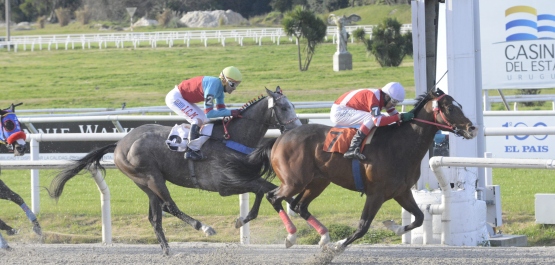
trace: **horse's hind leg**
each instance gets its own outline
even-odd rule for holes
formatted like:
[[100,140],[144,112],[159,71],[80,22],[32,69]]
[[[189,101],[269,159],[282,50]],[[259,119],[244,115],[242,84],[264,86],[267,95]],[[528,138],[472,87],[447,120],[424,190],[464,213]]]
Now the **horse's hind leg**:
[[394,198],[399,204],[402,207],[410,213],[415,217],[415,221],[410,224],[406,226],[397,225],[392,221],[385,221],[384,224],[386,227],[394,232],[398,235],[401,235],[416,228],[421,226],[423,224],[424,216],[423,212],[421,211],[416,202],[411,191],[409,190],[400,195],[400,196]]
[[154,230],[156,236],[161,246],[164,255],[169,255],[169,246],[162,227],[162,201],[155,195],[151,193],[147,192],[149,199],[149,214],[148,218]]
[[[25,213],[27,217],[33,224],[33,230],[38,236],[42,235],[42,231],[39,223],[35,215],[29,208],[25,203],[21,196],[11,190],[4,182],[0,180],[0,199],[3,199],[12,201],[21,207],[21,208]],[[12,228],[8,226],[3,222],[0,225],[0,229],[8,231],[8,235],[18,232]]]
[[262,192],[256,192],[255,195],[255,200],[251,209],[248,214],[244,218],[240,217],[236,220],[235,228],[239,228],[250,221],[257,218],[259,210],[262,200],[264,197],[264,193]]
[[177,206],[171,197],[164,180],[163,176],[153,177],[154,181],[148,183],[148,187],[138,186],[150,196],[150,191],[162,201],[161,207],[167,212],[187,223],[197,230],[201,230],[208,236],[214,235],[216,233],[213,228],[204,224],[182,212]]

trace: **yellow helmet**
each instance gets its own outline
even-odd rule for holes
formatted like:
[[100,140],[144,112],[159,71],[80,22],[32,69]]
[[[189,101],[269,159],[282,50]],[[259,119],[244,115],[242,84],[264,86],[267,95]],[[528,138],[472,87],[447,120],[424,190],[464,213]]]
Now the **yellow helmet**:
[[238,83],[242,81],[242,75],[240,71],[235,67],[234,66],[231,66],[224,68],[220,74],[220,79],[221,77],[222,81],[225,79],[225,81],[230,81],[234,83]]

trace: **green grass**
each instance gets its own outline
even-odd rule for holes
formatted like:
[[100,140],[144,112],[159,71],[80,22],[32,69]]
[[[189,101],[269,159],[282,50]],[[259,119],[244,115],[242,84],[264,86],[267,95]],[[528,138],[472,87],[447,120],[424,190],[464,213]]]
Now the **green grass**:
[[243,72],[244,80],[238,90],[225,98],[227,103],[243,103],[264,92],[264,87],[273,88],[280,85],[291,101],[322,100],[331,101],[341,94],[351,89],[374,87],[380,87],[393,80],[398,81],[405,85],[408,91],[408,97],[414,97],[414,85],[412,58],[407,58],[404,64],[397,68],[380,68],[372,57],[367,57],[364,45],[357,43],[349,45],[349,50],[353,55],[353,70],[349,71],[334,72],[332,68],[332,56],[335,51],[335,45],[328,43],[319,46],[308,71],[299,72],[295,46],[284,39],[281,45],[274,44],[269,41],[261,46],[252,44],[246,47],[229,45],[225,47],[215,44],[206,48],[199,44],[192,47],[167,47],[131,49],[88,49],[14,52],[0,51],[0,78],[5,97],[0,98],[0,106],[6,106],[13,102],[22,101],[26,104],[21,109],[90,107],[117,108],[125,101],[128,107],[151,106],[164,106],[165,94],[184,79],[200,75],[210,75],[217,76],[223,67],[230,65],[236,66]]
[[[57,171],[51,170],[40,170],[40,213],[38,217],[45,232],[44,241],[48,243],[72,243],[101,242],[100,197],[94,180],[86,174],[78,176],[67,183],[63,194],[57,202],[49,198],[46,190]],[[510,169],[494,169],[493,180],[495,186],[500,184],[503,216],[503,225],[499,228],[505,235],[526,235],[530,246],[555,246],[555,226],[535,224],[534,195],[538,193],[555,193],[555,187],[552,183],[552,172],[548,170]],[[213,227],[219,233],[212,237],[206,237],[200,232],[196,231],[173,216],[165,215],[164,220],[164,228],[170,241],[238,242],[240,231],[234,228],[234,220],[239,213],[239,196],[221,197],[216,193],[193,189],[186,189],[169,184],[169,188],[174,200],[184,212]],[[106,181],[111,193],[111,206],[114,242],[129,243],[157,243],[151,227],[147,219],[148,201],[146,195],[125,176],[116,170],[108,170]],[[365,197],[356,192],[347,191],[332,184],[320,197],[311,204],[310,210],[321,222],[329,227],[333,240],[339,240],[352,233],[357,226],[364,203]],[[281,244],[286,233],[278,216],[268,202],[264,200],[261,207],[259,218],[250,223],[251,235],[251,243]],[[354,243],[400,243],[400,238],[384,228],[381,222],[387,220],[394,220],[400,224],[400,206],[392,200],[383,205],[373,222],[369,234]],[[8,241],[24,241],[34,239],[30,223],[21,209],[14,203],[2,200],[0,204],[0,218],[9,224],[21,230],[19,235],[7,237]],[[30,206],[31,197],[29,184],[30,170],[3,170],[1,179],[13,190],[21,195]],[[299,228],[299,244],[316,244],[319,239],[317,233],[298,217],[292,219]],[[255,198],[251,195],[251,205]]]
[[[391,81],[400,81],[408,90],[407,98],[415,98],[412,58],[407,58],[400,68],[380,68],[372,57],[367,57],[365,47],[360,43],[348,44],[348,50],[353,54],[353,70],[337,72],[332,71],[332,57],[336,47],[328,41],[318,47],[308,71],[299,72],[295,46],[283,37],[279,46],[266,39],[261,47],[246,39],[244,48],[230,41],[225,48],[212,41],[207,48],[200,43],[194,43],[188,48],[181,44],[169,49],[163,42],[155,50],[146,44],[138,49],[109,47],[100,51],[97,46],[82,51],[80,45],[74,50],[43,50],[11,52],[0,49],[0,77],[3,95],[0,99],[0,107],[4,108],[12,103],[25,102],[21,109],[66,108],[119,108],[124,101],[130,107],[163,106],[165,94],[184,78],[200,75],[217,75],[225,66],[234,65],[240,68],[244,76],[244,81],[236,92],[225,97],[227,103],[243,103],[264,92],[264,86],[272,89],[279,85],[292,101],[331,101],[349,89],[380,87]],[[65,191],[58,203],[48,198],[46,189],[40,188],[41,208],[39,216],[45,232],[45,242],[85,243],[101,241],[101,230],[99,193],[93,180],[85,176],[80,176],[67,183]],[[550,225],[536,225],[534,217],[534,193],[555,193],[551,172],[546,170],[494,169],[494,184],[501,186],[503,217],[504,224],[501,228],[504,234],[526,234],[530,245],[555,245],[555,228]],[[238,242],[239,230],[233,228],[234,219],[239,213],[237,196],[222,197],[215,193],[169,185],[174,200],[183,211],[215,228],[219,234],[208,238],[171,216],[164,217],[164,227],[169,241],[183,241]],[[158,243],[147,219],[148,203],[146,195],[127,178],[116,170],[109,170],[106,179],[111,192],[114,242]],[[311,205],[311,212],[330,228],[342,232],[331,236],[334,241],[349,234],[358,224],[364,201],[358,194],[332,185]],[[252,243],[282,243],[286,233],[280,220],[268,203],[264,200],[259,218],[250,223]],[[400,243],[400,238],[385,230],[380,221],[393,219],[400,223],[400,206],[389,200],[380,210],[368,234],[355,243]],[[30,224],[21,209],[12,202],[0,200],[0,218],[21,231],[19,235],[7,237],[8,241],[27,240],[33,237]],[[28,170],[3,170],[1,179],[30,204],[31,199],[29,183],[30,174]],[[351,9],[333,12],[337,15],[356,13],[362,16],[361,24],[375,24],[392,11],[378,5],[379,10]],[[63,29],[51,24],[47,29],[16,33],[35,34],[58,34],[99,32],[74,25]],[[313,243],[319,237],[299,218],[293,218],[299,229],[301,243]],[[55,172],[41,169],[40,185],[47,188]],[[549,103],[544,106],[518,109],[550,109]],[[494,104],[493,110],[503,110],[502,104]],[[504,95],[512,95],[516,90],[504,90]],[[541,94],[554,94],[552,90],[543,90]],[[399,9],[392,14],[400,14],[408,11]]]

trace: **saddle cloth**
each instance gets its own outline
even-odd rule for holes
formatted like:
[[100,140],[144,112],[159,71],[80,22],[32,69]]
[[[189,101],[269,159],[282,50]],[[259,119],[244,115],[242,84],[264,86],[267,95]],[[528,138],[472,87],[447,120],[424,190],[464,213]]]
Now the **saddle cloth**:
[[200,131],[201,136],[193,141],[188,142],[188,137],[191,124],[184,123],[179,125],[177,124],[172,128],[165,142],[170,150],[179,152],[183,152],[190,148],[196,151],[200,150],[201,146],[209,139],[212,133],[213,125],[215,125],[210,123],[203,125]]
[[[350,145],[352,139],[357,132],[357,128],[346,128],[332,127],[326,137],[323,148],[324,152],[336,152],[344,154],[348,149]],[[370,143],[376,128],[374,127],[365,139],[364,143],[361,148],[361,153],[364,149],[365,145]]]

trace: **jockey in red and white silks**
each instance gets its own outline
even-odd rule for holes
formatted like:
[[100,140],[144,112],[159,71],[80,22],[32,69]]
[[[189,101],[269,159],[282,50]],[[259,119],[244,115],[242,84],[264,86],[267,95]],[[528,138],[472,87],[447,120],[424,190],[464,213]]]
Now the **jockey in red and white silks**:
[[[405,91],[402,85],[396,82],[392,82],[380,89],[360,89],[347,92],[340,96],[331,107],[330,118],[332,122],[339,126],[347,126],[360,125],[356,134],[352,141],[348,151],[344,154],[346,158],[356,158],[364,161],[365,156],[360,153],[360,147],[364,139],[370,132],[373,127],[378,126],[385,126],[401,120],[405,121],[396,109],[395,106],[404,100],[405,96]],[[384,108],[389,115],[384,115],[380,112]],[[402,115],[413,115],[411,114],[403,113]],[[413,118],[407,117],[405,118],[409,120]]]
[[382,126],[399,121],[399,116],[397,111],[394,106],[387,109],[389,116],[382,115],[381,110],[385,107],[384,96],[380,95],[383,93],[380,89],[361,89],[348,92],[339,97],[334,103],[331,108],[331,121],[340,126],[347,126],[360,125],[359,129],[367,135],[374,126]]
[[[240,116],[238,109],[231,110],[226,108],[224,100],[225,92],[231,94],[242,81],[242,75],[236,67],[231,66],[226,68],[221,72],[219,77],[205,76],[200,76],[189,79],[183,81],[168,93],[165,100],[168,107],[176,113],[184,118],[192,125],[189,134],[189,142],[199,137],[200,126],[208,122],[210,118],[229,116],[236,117]],[[185,157],[195,160],[201,160],[202,156],[198,150],[193,150],[189,148],[185,153]],[[194,103],[204,102],[204,112]]]

